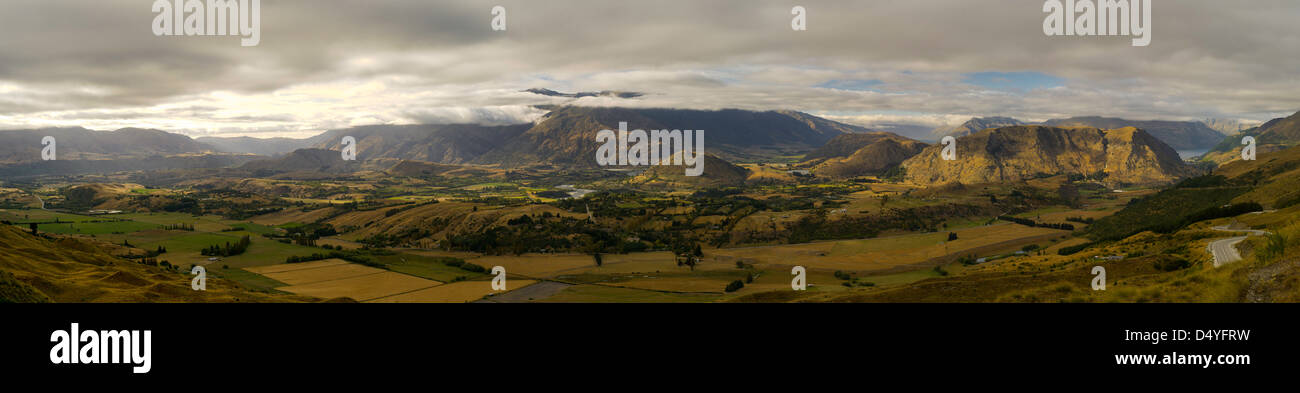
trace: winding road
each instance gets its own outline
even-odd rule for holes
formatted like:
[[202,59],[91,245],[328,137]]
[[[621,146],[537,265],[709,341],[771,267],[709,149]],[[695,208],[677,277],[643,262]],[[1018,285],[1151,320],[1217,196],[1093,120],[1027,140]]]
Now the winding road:
[[1259,230],[1239,229],[1229,229],[1227,225],[1214,227],[1215,230],[1227,232],[1244,232],[1248,235],[1216,240],[1209,243],[1206,250],[1214,256],[1214,265],[1216,268],[1229,263],[1240,261],[1242,258],[1235,246],[1252,235],[1257,236],[1266,236],[1271,234],[1268,232]]

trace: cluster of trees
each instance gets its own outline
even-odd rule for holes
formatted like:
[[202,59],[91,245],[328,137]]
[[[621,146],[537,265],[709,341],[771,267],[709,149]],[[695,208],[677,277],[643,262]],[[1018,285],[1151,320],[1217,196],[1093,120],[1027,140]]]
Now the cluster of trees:
[[999,216],[998,219],[1011,222],[1027,226],[1074,231],[1074,225],[1061,223],[1041,223],[1033,220],[1009,216]]
[[194,228],[192,224],[178,223],[177,224],[161,225],[160,228],[164,230],[173,230],[190,231],[194,231]]
[[328,253],[315,253],[305,256],[293,256],[287,257],[285,263],[298,263],[316,261],[328,259],[342,259],[351,262],[364,265],[383,269],[387,269],[387,265],[376,261],[358,251],[333,251]]
[[1237,187],[1209,188],[1197,188],[1175,187],[1145,198],[1135,200],[1119,212],[1097,220],[1087,229],[1088,236],[1097,241],[1122,239],[1144,231],[1152,231],[1160,233],[1172,233],[1198,221],[1231,216],[1262,210],[1262,206],[1256,203],[1247,203],[1230,205],[1231,200],[1243,193],[1248,189]]
[[791,224],[784,234],[787,243],[804,243],[816,240],[829,240],[871,238],[878,236],[881,231],[889,229],[900,229],[912,231],[933,232],[945,221],[952,218],[981,216],[990,212],[987,207],[968,205],[951,204],[938,206],[926,206],[904,209],[894,209],[880,214],[865,216],[845,216],[829,220],[824,210],[819,209]]
[[[289,239],[296,244],[306,246],[316,246],[316,241],[322,237],[331,236],[335,235],[339,233],[331,224],[318,222],[294,227],[286,228],[286,235],[283,237]],[[276,237],[269,235],[263,235],[270,237]]]
[[464,261],[458,258],[451,258],[444,262],[445,265],[476,273],[487,273],[488,271],[485,267]]
[[176,268],[168,261],[164,260],[160,261],[156,258],[152,257],[146,257],[138,259],[140,260],[136,262],[143,265],[152,266],[157,266],[169,269]]
[[252,242],[249,236],[245,235],[233,245],[229,242],[225,243],[224,247],[220,245],[212,245],[201,250],[201,255],[206,256],[213,256],[226,257],[239,255],[245,252]]
[[146,257],[154,257],[163,254],[167,252],[166,248],[160,245],[161,246],[158,246],[156,250],[146,250]]
[[1095,244],[1095,243],[1091,242],[1072,246],[1063,247],[1057,251],[1058,255],[1066,256],[1075,254],[1082,251]]
[[430,236],[432,233],[428,230],[416,227],[409,227],[401,231],[394,233],[379,233],[358,241],[370,247],[394,247],[399,246],[405,243],[420,239]]
[[448,233],[440,245],[446,250],[469,251],[495,255],[512,254],[518,255],[528,252],[555,252],[564,251],[588,253],[627,253],[645,251],[652,248],[661,249],[670,247],[683,253],[688,253],[699,246],[694,243],[682,243],[680,231],[634,231],[612,228],[605,228],[584,219],[557,216],[546,213],[539,216],[522,216],[508,220],[506,226],[498,226],[471,233]]

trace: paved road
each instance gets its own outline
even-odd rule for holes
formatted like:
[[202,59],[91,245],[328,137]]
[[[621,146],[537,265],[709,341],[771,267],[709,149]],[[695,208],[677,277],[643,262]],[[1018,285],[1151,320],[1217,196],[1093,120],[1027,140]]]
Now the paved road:
[[1214,255],[1214,266],[1219,267],[1225,264],[1242,260],[1239,252],[1235,246],[1252,235],[1257,236],[1266,236],[1271,233],[1259,230],[1240,230],[1230,229],[1226,226],[1213,227],[1214,230],[1229,232],[1244,232],[1249,235],[1229,238],[1212,241],[1206,249]]

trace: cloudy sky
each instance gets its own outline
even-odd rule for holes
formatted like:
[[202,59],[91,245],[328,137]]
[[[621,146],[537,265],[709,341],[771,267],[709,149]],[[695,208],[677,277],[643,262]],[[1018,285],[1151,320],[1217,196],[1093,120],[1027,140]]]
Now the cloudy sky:
[[[1300,1],[1159,0],[1154,4],[1151,46],[1131,47],[1129,37],[1048,37],[1043,34],[1043,2],[1038,0],[630,1],[590,0],[393,1],[263,0],[260,46],[242,48],[238,37],[157,37],[151,31],[153,0],[7,1],[0,3],[0,129],[76,126],[102,130],[130,127],[155,128],[192,135],[309,136],[325,130],[356,125],[464,122],[499,123],[528,122],[540,115],[537,104],[617,105],[689,108],[796,109],[862,125],[905,123],[932,126],[959,123],[969,117],[1001,115],[1033,120],[1080,115],[1100,115],[1142,119],[1192,120],[1210,117],[1261,121],[1300,111]],[[636,99],[546,97],[520,91],[536,87],[567,92],[609,90],[645,92]],[[806,7],[808,31],[791,31],[793,5]],[[491,8],[505,6],[507,31],[491,30]]]

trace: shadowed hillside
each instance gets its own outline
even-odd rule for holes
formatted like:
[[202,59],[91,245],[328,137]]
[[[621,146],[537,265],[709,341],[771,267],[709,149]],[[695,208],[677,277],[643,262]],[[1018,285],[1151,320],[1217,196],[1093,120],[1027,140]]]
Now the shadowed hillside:
[[628,122],[628,129],[705,130],[705,151],[730,161],[762,160],[780,156],[802,154],[816,149],[840,134],[870,131],[863,128],[836,122],[798,112],[786,111],[757,112],[738,110],[704,111],[696,110],[575,107],[561,107],[552,112],[526,132],[476,160],[475,163],[520,166],[541,163],[569,165],[588,167],[595,166],[595,153],[599,145],[594,137],[601,130],[618,130],[619,122]]
[[0,131],[0,164],[41,161],[42,139],[45,135],[55,137],[57,160],[81,160],[148,156],[206,152],[213,149],[186,136],[162,131],[133,128],[126,128],[113,131],[94,131],[78,128],[51,128],[45,129]]
[[340,150],[343,136],[352,136],[357,140],[357,160],[384,158],[416,160],[438,163],[465,163],[475,159],[519,135],[532,126],[527,124],[504,126],[484,126],[464,124],[444,125],[407,125],[399,126],[377,125],[329,131],[307,140],[307,146],[320,149]]

